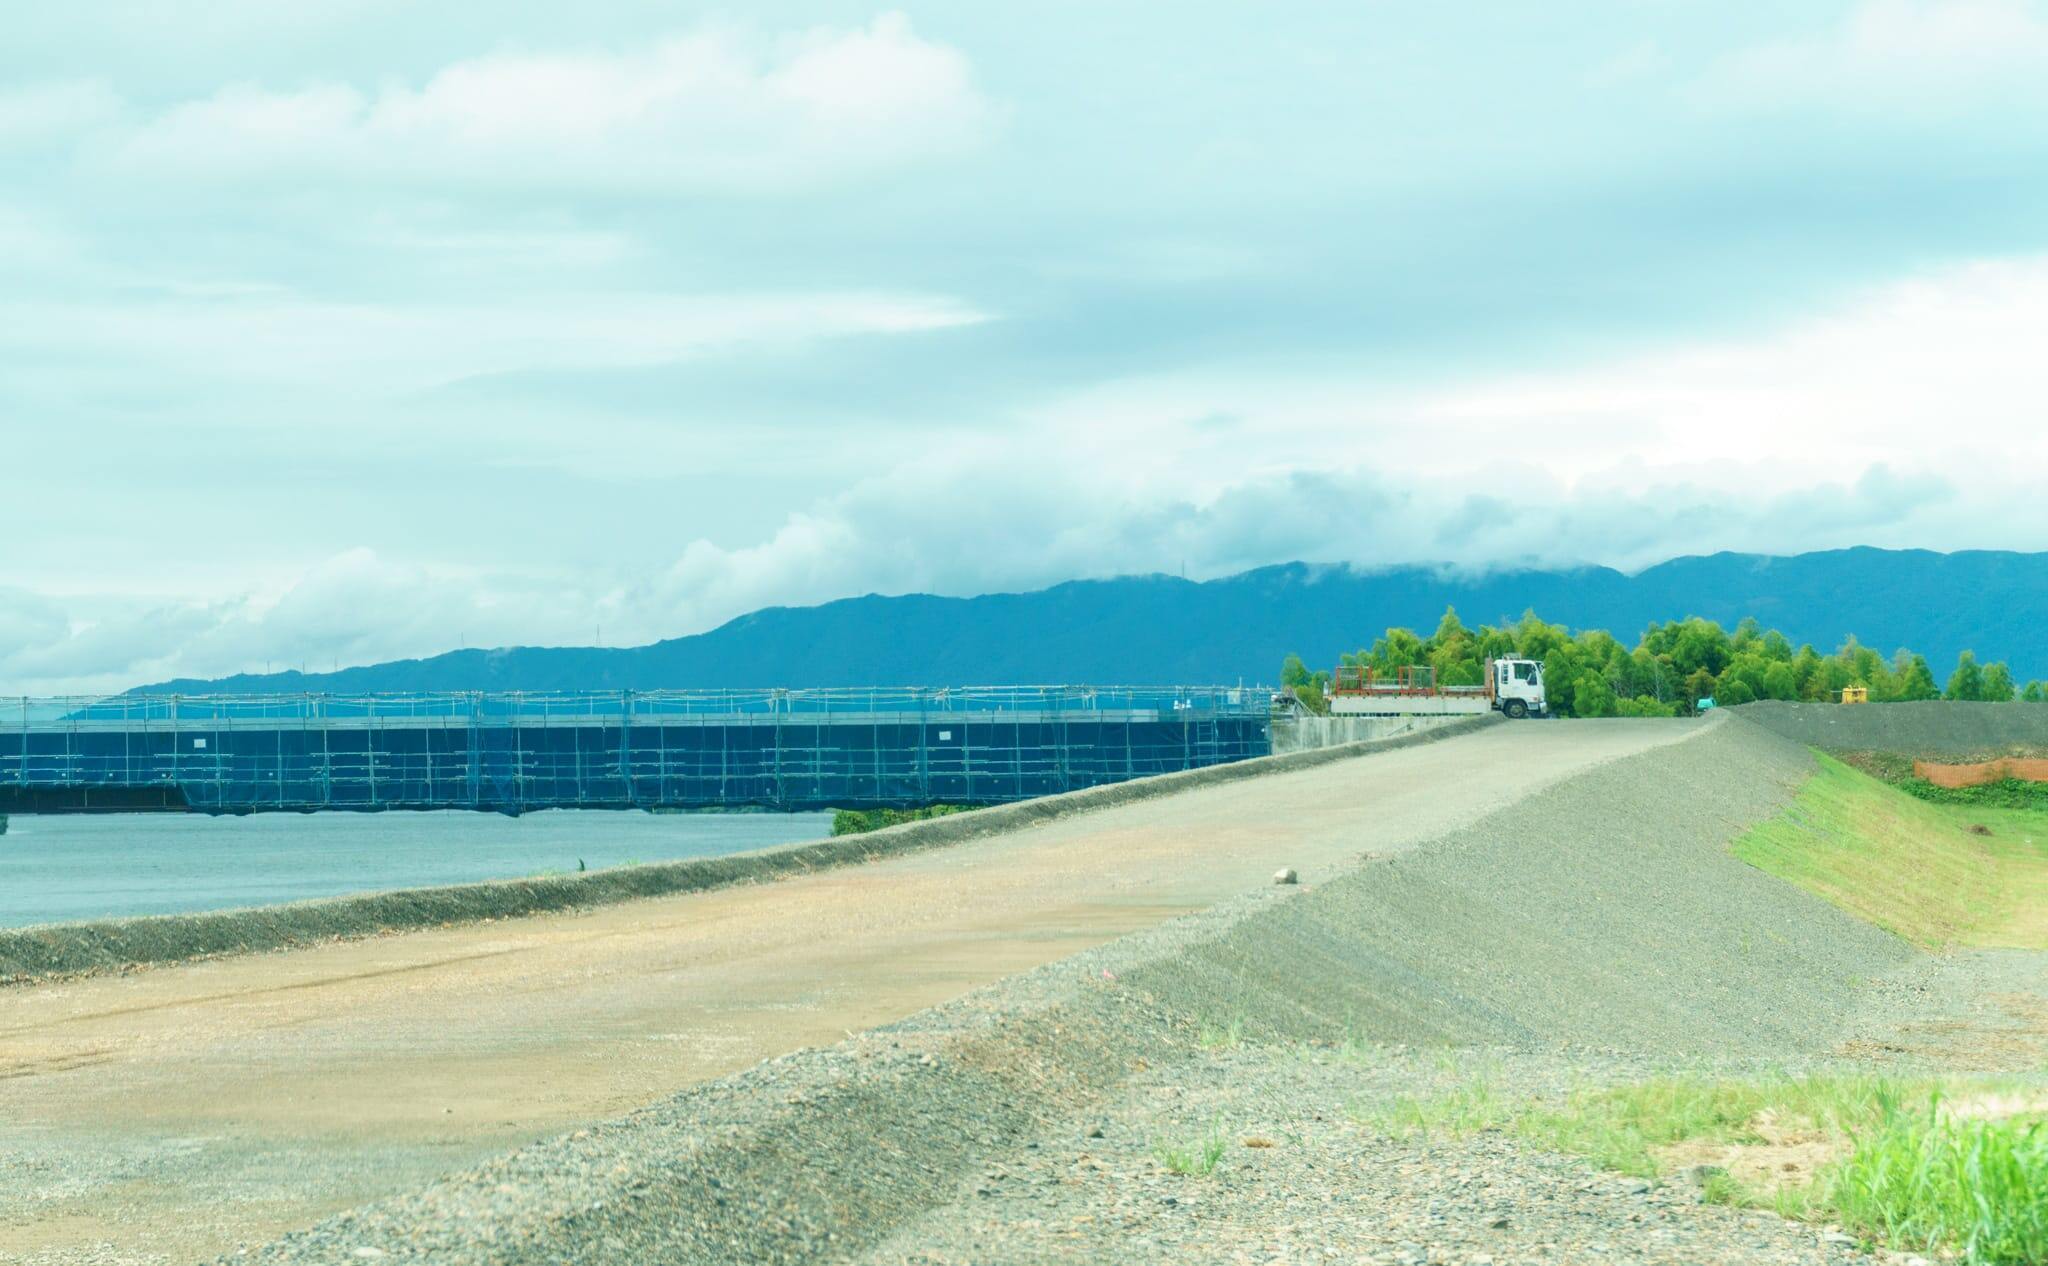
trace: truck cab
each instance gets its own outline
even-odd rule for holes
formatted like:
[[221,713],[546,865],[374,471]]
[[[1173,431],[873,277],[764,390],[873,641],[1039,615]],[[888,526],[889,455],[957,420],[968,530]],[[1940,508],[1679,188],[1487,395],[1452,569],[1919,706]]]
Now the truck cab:
[[1548,711],[1541,664],[1533,659],[1503,659],[1493,660],[1489,666],[1489,684],[1494,708],[1510,718],[1518,719],[1530,716],[1546,716]]

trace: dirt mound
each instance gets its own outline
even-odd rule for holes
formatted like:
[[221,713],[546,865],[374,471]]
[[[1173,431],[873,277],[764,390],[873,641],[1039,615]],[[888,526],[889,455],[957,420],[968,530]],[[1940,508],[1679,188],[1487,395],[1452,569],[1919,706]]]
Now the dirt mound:
[[1978,786],[2010,779],[2031,782],[2048,782],[2048,759],[2016,757],[2007,757],[1984,762],[1952,764],[1915,760],[1912,767],[1914,776],[1943,788],[1956,789]]
[[[255,1260],[307,1262],[366,1256],[443,1262],[802,1261],[845,1258],[958,1193],[984,1167],[1052,1120],[1065,1120],[1114,1093],[1133,1072],[1187,1055],[1219,1028],[1258,1038],[1380,1038],[1409,1043],[1576,1044],[1674,1056],[1794,1057],[1830,1045],[1871,980],[1915,957],[1905,944],[1731,858],[1726,846],[1741,829],[1780,810],[1814,767],[1806,751],[1753,726],[1722,722],[1690,740],[1604,765],[1400,858],[1368,860],[1335,881],[1307,888],[1275,888],[1001,983],[888,1028],[771,1062],[608,1125],[538,1145],[416,1195],[355,1211],[260,1250]],[[1361,818],[1359,851],[1373,847],[1370,818]]]
[[2048,751],[2048,706],[1937,701],[1851,705],[1766,702],[1740,705],[1729,712],[1795,742],[1834,751],[1887,752],[1926,758],[1994,757],[2007,754]]

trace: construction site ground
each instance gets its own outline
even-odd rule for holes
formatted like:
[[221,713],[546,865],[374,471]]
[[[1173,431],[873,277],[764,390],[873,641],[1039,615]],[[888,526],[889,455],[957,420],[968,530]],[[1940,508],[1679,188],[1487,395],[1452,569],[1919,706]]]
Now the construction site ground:
[[1111,808],[945,849],[780,881],[608,907],[0,990],[0,1263],[188,1262],[244,1248],[364,1202],[405,1192],[518,1145],[615,1116],[798,1048],[822,1046],[1167,920],[1262,890],[1283,865],[1314,886],[1370,855],[1410,851],[1604,763],[1691,738],[1698,723],[1508,724],[1438,743]]

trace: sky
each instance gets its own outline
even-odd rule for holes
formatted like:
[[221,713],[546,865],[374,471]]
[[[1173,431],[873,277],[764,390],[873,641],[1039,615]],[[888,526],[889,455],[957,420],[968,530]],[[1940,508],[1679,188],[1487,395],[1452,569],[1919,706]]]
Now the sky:
[[746,611],[881,591],[969,594],[1134,572],[1218,576],[1277,561],[1641,567],[1680,554],[1847,546],[2048,549],[2048,1],[1309,3],[778,4],[720,8],[668,0],[85,1],[13,12],[0,54],[0,694],[99,691],[177,675],[344,665],[479,645],[637,643],[704,630]]

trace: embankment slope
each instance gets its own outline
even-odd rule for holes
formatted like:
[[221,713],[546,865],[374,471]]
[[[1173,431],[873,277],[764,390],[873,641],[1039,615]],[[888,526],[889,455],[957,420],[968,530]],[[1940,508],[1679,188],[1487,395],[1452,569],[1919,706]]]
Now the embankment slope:
[[[1133,1071],[1194,1054],[1203,1030],[1232,1024],[1253,1038],[1507,1043],[1617,1049],[1655,1058],[1792,1057],[1830,1047],[1877,978],[1915,958],[1910,946],[1731,858],[1727,845],[1743,829],[1781,810],[1814,768],[1805,748],[1733,718],[1677,743],[1613,761],[1544,790],[1413,852],[1366,862],[1312,889],[1269,891],[1114,942],[823,1050],[800,1052],[675,1097],[624,1119],[533,1146],[418,1193],[351,1212],[258,1250],[259,1261],[330,1262],[362,1256],[443,1262],[841,1261],[960,1194],[982,1166],[1114,1093]],[[1371,805],[1359,806],[1360,846],[1371,848]]]
[[1731,714],[1794,742],[1833,751],[1877,751],[1932,758],[1955,758],[1999,754],[2015,750],[2048,750],[2048,706],[1936,701],[1851,705],[1763,701],[1729,709]]

